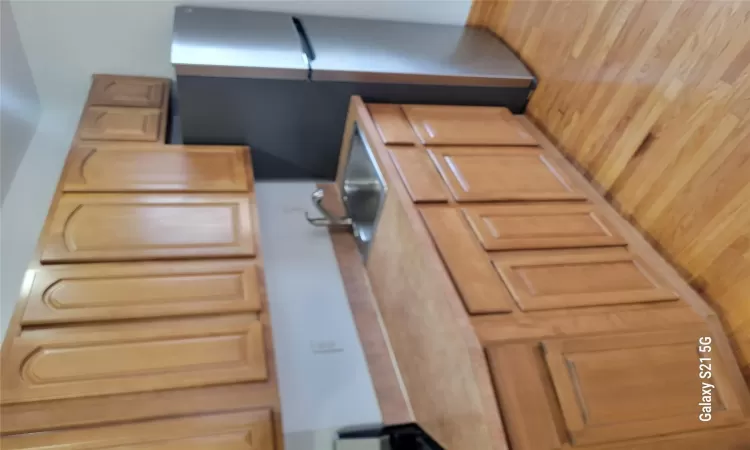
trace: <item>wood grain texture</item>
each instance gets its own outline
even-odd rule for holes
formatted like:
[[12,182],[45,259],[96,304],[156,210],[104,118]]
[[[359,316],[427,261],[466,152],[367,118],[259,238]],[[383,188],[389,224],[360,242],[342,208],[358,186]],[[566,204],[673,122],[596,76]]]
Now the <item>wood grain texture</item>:
[[130,77],[115,75],[94,75],[89,97],[89,103],[94,106],[117,106],[159,108],[168,92],[169,86],[169,81],[162,78]]
[[89,262],[239,256],[254,256],[256,249],[253,199],[243,194],[88,194],[65,194],[59,199],[56,210],[52,214],[50,228],[45,236],[42,263],[85,261]]
[[[355,120],[366,139],[373,145],[373,154],[382,170],[388,189],[382,216],[366,264],[369,277],[415,419],[421,426],[446,449],[485,449],[508,450],[503,429],[493,396],[486,360],[460,300],[421,220],[397,171],[361,98],[354,96],[351,101],[344,142],[348,142]],[[397,241],[404,245],[392,245]],[[341,159],[346,161],[345,152]]]
[[403,105],[402,108],[408,120],[422,143],[426,145],[536,145],[536,141],[523,127],[518,124],[513,116],[507,108],[493,107],[462,106],[422,105]]
[[159,317],[238,312],[258,312],[261,308],[258,266],[253,260],[218,260],[190,262],[89,264],[47,266],[35,271],[23,318],[23,325],[32,325]]
[[428,151],[455,199],[460,202],[480,202],[519,200],[581,200],[585,198],[576,185],[537,148],[506,147],[429,147]]
[[95,396],[195,386],[267,380],[268,375],[263,340],[263,326],[255,316],[230,316],[226,317],[175,320],[155,323],[128,322],[120,324],[25,330],[14,341],[9,353],[3,355],[2,404],[75,397]]
[[111,144],[77,145],[70,152],[70,162],[63,175],[65,192],[90,192],[171,191],[182,192],[247,191],[248,183],[244,168],[244,161],[249,149],[245,147],[121,144]]
[[445,187],[435,166],[430,158],[423,148],[409,147],[397,147],[393,146],[389,148],[390,154],[400,174],[413,201],[418,203],[423,202],[448,202],[448,196]]
[[152,450],[200,450],[204,449],[227,450],[275,450],[272,415],[270,410],[251,410],[246,411],[212,414],[195,417],[187,417],[139,422],[91,428],[73,429],[41,433],[12,436],[2,438],[3,448],[7,450],[22,450],[60,448],[72,450],[129,449]]
[[462,208],[463,212],[477,236],[486,250],[532,249],[613,246],[626,244],[624,239],[616,233],[604,218],[600,216],[592,205],[586,204],[558,203],[541,204],[535,203],[512,205],[473,205]]
[[469,18],[472,24],[490,29],[504,40],[536,74],[540,82],[526,111],[589,176],[606,190],[623,213],[656,242],[665,255],[685,270],[694,286],[702,290],[716,308],[740,352],[746,369],[750,374],[750,309],[746,298],[750,287],[750,89],[750,3],[739,1],[659,2],[614,0],[512,1],[489,2],[476,0]]
[[391,104],[368,104],[367,108],[376,126],[382,140],[386,144],[413,144],[418,140],[410,124],[407,120],[400,106]]
[[79,138],[84,141],[104,140],[109,141],[131,141],[154,142],[158,141],[162,121],[166,119],[160,110],[155,108],[135,108],[92,106],[87,106],[79,126]]

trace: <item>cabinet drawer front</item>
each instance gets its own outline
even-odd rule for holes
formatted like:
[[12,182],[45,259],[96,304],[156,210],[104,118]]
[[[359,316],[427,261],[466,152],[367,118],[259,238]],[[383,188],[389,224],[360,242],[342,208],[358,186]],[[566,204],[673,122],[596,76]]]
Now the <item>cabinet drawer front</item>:
[[121,106],[136,107],[159,108],[167,91],[167,81],[163,79],[149,78],[97,75],[93,81],[89,100],[91,105],[98,106]]
[[440,145],[537,145],[536,141],[513,116],[508,109],[499,107],[449,106],[416,105],[403,105],[403,111],[423,144]]
[[272,416],[270,410],[251,410],[245,411],[169,419],[165,419],[88,428],[72,429],[3,437],[3,448],[10,450],[21,450],[62,448],[73,450],[126,449],[149,450],[274,450],[274,440]]
[[69,192],[172,191],[248,191],[248,182],[245,169],[245,153],[249,150],[244,147],[215,147],[151,146],[120,144],[104,144],[95,146],[82,145],[73,149],[64,175],[63,191]]
[[439,170],[455,199],[460,202],[467,201],[541,200],[574,200],[585,199],[585,195],[576,187],[563,171],[545,157],[542,151],[535,148],[433,147],[428,149]]
[[[718,352],[708,353],[699,351],[699,338],[709,335],[704,326],[687,330],[543,341],[545,357],[562,410],[566,426],[574,444],[584,445],[696,430],[743,422],[743,414],[735,392],[728,381]],[[711,385],[712,417],[710,423],[698,420],[705,381]],[[699,360],[707,356],[712,367],[711,380],[704,380],[698,376]]]
[[531,249],[609,246],[624,245],[625,241],[615,231],[605,218],[598,214],[592,205],[584,204],[524,204],[522,205],[479,205],[463,208],[464,213],[484,248],[488,250]]
[[128,323],[25,330],[12,341],[7,354],[3,353],[3,403],[12,403],[75,397],[84,397],[230,383],[267,380],[267,372],[263,339],[263,325],[253,316],[234,316],[221,318],[185,319],[169,321]]
[[389,151],[396,167],[413,201],[418,203],[423,202],[448,202],[447,194],[440,176],[429,156],[422,148],[408,147],[391,147]]
[[142,141],[147,142],[154,142],[159,140],[162,125],[163,115],[159,109],[110,107],[89,106],[84,113],[79,126],[79,139],[84,140]]
[[389,104],[369,104],[367,106],[371,116],[376,125],[382,141],[386,144],[414,144],[416,141],[416,137],[400,106]]
[[42,258],[42,263],[81,261],[111,261],[233,256],[252,256],[256,253],[253,238],[253,210],[249,196],[238,194],[144,195],[132,194],[65,194],[60,199],[51,221],[45,240]]
[[176,316],[233,312],[258,312],[261,308],[259,275],[255,261],[200,261],[192,262],[95,264],[50,266],[38,269],[34,275],[22,323],[26,325]]
[[495,266],[519,307],[525,311],[592,306],[678,300],[677,295],[669,289],[636,257],[623,248],[574,250],[498,253],[490,254]]

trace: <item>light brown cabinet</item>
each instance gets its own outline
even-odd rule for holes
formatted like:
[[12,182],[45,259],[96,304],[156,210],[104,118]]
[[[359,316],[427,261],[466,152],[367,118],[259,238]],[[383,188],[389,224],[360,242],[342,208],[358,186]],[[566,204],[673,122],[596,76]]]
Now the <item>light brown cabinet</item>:
[[426,145],[537,145],[536,141],[515,119],[508,109],[499,107],[457,106],[417,105],[402,105],[403,110],[409,122],[421,142]]
[[159,317],[166,317],[237,312],[260,312],[262,304],[260,299],[261,285],[257,264],[252,260],[206,260],[208,261],[58,265],[41,268],[34,272],[22,321],[24,325],[33,325]]
[[481,202],[519,200],[583,200],[585,197],[567,175],[562,171],[537,148],[496,147],[428,147],[428,151],[456,201],[461,202]]
[[[508,430],[513,448],[520,450],[544,450],[612,443],[640,438],[653,438],[676,433],[704,430],[742,423],[747,419],[739,403],[736,385],[727,378],[723,360],[716,348],[707,352],[699,343],[699,338],[711,335],[705,327],[695,326],[687,329],[546,340],[539,343],[524,343],[493,346],[488,349],[488,357],[503,415],[508,418]],[[702,394],[710,391],[711,421],[700,421]],[[706,357],[712,373],[710,380],[698,377],[701,357]],[[663,448],[645,441],[632,444],[631,448]]]
[[199,192],[222,191],[248,191],[248,181],[245,168],[248,149],[244,147],[216,147],[128,144],[107,143],[94,145],[77,145],[71,152],[64,176],[63,188],[64,192],[113,192],[136,191],[186,191]]
[[157,108],[161,106],[168,89],[168,81],[159,78],[129,77],[106,75],[96,75],[93,81],[89,97],[89,103],[94,106],[118,106],[152,108]]
[[94,140],[111,141],[134,141],[155,142],[159,140],[162,126],[163,115],[159,109],[145,108],[135,108],[90,106],[85,110],[79,125],[79,139],[86,141]]
[[253,206],[248,196],[240,194],[192,194],[188,195],[124,194],[63,194],[51,219],[48,233],[44,238],[42,262],[111,261],[239,256],[251,256],[255,254]]
[[253,316],[238,315],[226,317],[186,319],[157,322],[131,322],[46,329],[29,329],[14,338],[13,345],[3,357],[2,375],[2,404],[74,397],[84,397],[218,384],[265,380],[268,375],[263,337],[263,325]]
[[131,449],[144,450],[274,450],[274,438],[272,417],[270,410],[250,410],[248,411],[230,412],[193,417],[172,418],[133,423],[110,425],[94,428],[83,428],[13,436],[3,438],[3,448],[7,450],[23,450],[60,448],[75,450]]

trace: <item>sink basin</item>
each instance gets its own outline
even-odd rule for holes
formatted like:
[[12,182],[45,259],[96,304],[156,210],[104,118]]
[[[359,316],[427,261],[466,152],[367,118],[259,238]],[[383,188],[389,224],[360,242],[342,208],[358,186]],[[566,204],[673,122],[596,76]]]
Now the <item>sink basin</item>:
[[354,236],[362,256],[366,260],[371,242],[375,232],[379,215],[383,205],[387,188],[380,170],[369,145],[363,137],[356,123],[355,124],[349,155],[340,189],[347,215],[352,221],[352,227]]

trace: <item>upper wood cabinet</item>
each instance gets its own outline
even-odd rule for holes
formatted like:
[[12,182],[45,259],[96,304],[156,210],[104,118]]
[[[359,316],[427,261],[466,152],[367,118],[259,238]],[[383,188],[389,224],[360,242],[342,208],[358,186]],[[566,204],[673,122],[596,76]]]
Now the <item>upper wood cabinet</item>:
[[469,201],[540,200],[577,200],[586,199],[584,195],[558,166],[546,157],[541,150],[533,148],[443,147],[430,147],[428,150],[455,199],[460,202]]
[[188,195],[124,194],[64,194],[60,199],[43,237],[42,262],[111,261],[240,256],[253,256],[255,252],[252,198],[241,194],[192,194]]
[[23,330],[2,353],[2,404],[62,398],[96,396],[132,392],[137,392],[252,381],[265,381],[268,376],[263,338],[263,326],[255,316],[236,315],[227,317],[203,318],[150,322],[127,322],[115,324],[32,329]]
[[157,108],[161,106],[168,89],[168,81],[160,78],[130,77],[104,75],[96,75],[92,84],[88,103],[93,106],[117,106],[140,107]]
[[491,253],[490,257],[514,299],[521,309],[526,311],[591,306],[677,300],[677,295],[662,282],[656,274],[641,260],[623,248],[605,249],[580,249],[519,252]]
[[149,450],[274,450],[274,432],[271,411],[266,409],[227,412],[195,416],[161,419],[122,424],[107,425],[90,428],[80,428],[2,437],[4,450],[58,449],[83,450],[126,449]]
[[486,250],[531,249],[610,246],[624,245],[625,242],[602,215],[590,204],[540,204],[524,203],[526,204],[486,205],[475,205],[467,206],[462,209],[472,228]]
[[71,151],[63,180],[63,191],[68,192],[173,191],[247,191],[246,161],[248,149],[244,147],[220,147],[187,146],[128,144],[109,143],[94,145],[79,144]]
[[162,121],[166,118],[159,109],[145,108],[110,107],[94,106],[88,106],[83,114],[79,126],[79,139],[83,140],[122,141],[134,141],[155,142],[161,140],[164,125]]
[[[652,437],[722,427],[743,422],[746,418],[741,406],[742,390],[746,388],[735,383],[729,378],[718,346],[700,347],[699,338],[710,335],[704,326],[697,325],[687,329],[597,336],[542,341],[540,348],[535,344],[509,344],[488,348],[488,356],[503,415],[508,418],[508,430],[513,448],[520,450],[543,450],[611,443],[632,439]],[[711,421],[699,421],[704,395],[710,395]],[[711,369],[711,378],[700,379],[700,359]],[[676,448],[665,442],[663,447],[631,445],[623,448]]]
[[500,107],[452,106],[418,105],[402,105],[403,110],[408,120],[422,143],[428,145],[537,145],[536,141],[513,116],[508,109]]
[[191,262],[87,264],[47,266],[35,271],[22,321],[24,325],[114,320],[151,317],[162,317],[235,312],[256,312],[261,310],[261,287],[257,265],[253,260],[208,260]]

